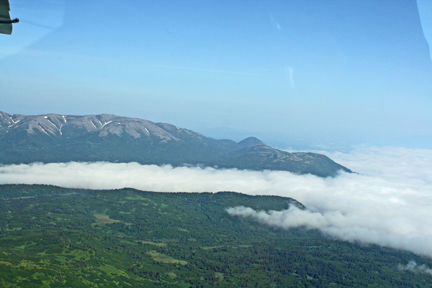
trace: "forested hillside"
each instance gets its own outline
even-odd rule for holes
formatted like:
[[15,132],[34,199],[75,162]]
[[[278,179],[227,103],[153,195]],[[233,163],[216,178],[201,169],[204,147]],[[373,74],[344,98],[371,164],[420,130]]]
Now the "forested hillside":
[[324,237],[317,231],[301,229],[281,230],[271,228],[246,218],[233,217],[226,212],[225,208],[241,205],[260,210],[285,210],[290,204],[305,208],[294,199],[272,196],[250,196],[231,192],[211,193],[156,193],[127,189],[104,191],[69,189],[50,186],[2,185],[0,189],[0,274],[0,287],[117,287],[348,287],[430,287],[432,275],[399,270],[397,265],[405,265],[412,260],[432,267],[431,259],[420,257],[410,253],[368,245],[342,242]]

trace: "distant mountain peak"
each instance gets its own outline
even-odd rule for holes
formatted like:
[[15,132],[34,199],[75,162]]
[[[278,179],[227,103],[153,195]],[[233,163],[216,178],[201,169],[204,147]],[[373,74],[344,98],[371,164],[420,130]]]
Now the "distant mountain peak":
[[244,148],[257,145],[267,145],[256,137],[249,137],[237,143],[237,146],[240,148]]

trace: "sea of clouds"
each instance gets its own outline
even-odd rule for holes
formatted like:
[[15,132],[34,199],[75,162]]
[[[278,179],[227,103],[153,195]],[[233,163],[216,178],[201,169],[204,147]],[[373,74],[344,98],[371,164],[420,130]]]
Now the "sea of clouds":
[[[250,171],[233,169],[219,170],[211,168],[158,166],[133,163],[72,163],[16,165],[0,166],[0,184],[49,184],[74,188],[107,189],[130,187],[146,191],[199,192],[235,191],[252,195],[277,195],[295,198],[306,206],[308,210],[301,210],[293,206],[283,211],[256,211],[247,207],[227,207],[227,212],[236,217],[251,217],[264,224],[288,229],[301,226],[312,229],[317,229],[332,237],[346,241],[356,241],[411,251],[417,254],[432,257],[432,150],[389,147],[372,147],[358,146],[348,153],[334,152],[322,152],[337,162],[359,173],[356,174],[342,173],[334,178],[322,178],[311,175],[298,175],[281,171]],[[428,267],[408,265],[400,266],[400,270],[430,271]]]

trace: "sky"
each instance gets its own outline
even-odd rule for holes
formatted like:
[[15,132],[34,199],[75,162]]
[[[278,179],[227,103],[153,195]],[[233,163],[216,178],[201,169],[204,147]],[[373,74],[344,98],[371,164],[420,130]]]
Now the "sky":
[[[158,166],[133,163],[79,163],[75,162],[43,164],[40,163],[0,166],[0,184],[49,184],[72,188],[99,189],[113,189],[130,187],[145,191],[168,192],[203,192],[234,191],[251,195],[276,195],[294,198],[306,206],[308,210],[300,210],[293,207],[283,211],[255,211],[248,207],[226,207],[233,217],[251,217],[262,224],[288,229],[295,227],[305,227],[309,229],[317,229],[327,236],[342,241],[357,242],[404,250],[432,258],[432,197],[432,150],[395,147],[382,147],[361,145],[348,152],[322,152],[339,163],[354,170],[356,174],[343,172],[337,177],[322,178],[312,175],[298,175],[283,171],[252,171],[232,169],[215,169],[211,168]],[[403,263],[400,269],[431,273],[432,267],[423,267],[424,263]]]
[[356,0],[258,1],[170,1],[166,0],[130,2],[120,1],[11,0],[11,17],[19,17],[21,22],[15,25],[12,36],[0,35],[0,110],[12,114],[34,114],[56,113],[66,115],[81,115],[107,113],[169,123],[216,138],[228,138],[238,141],[253,135],[269,144],[281,148],[308,149],[348,147],[361,144],[396,146],[432,149],[432,67],[428,42],[432,38],[431,3],[426,0],[405,0],[361,1]]

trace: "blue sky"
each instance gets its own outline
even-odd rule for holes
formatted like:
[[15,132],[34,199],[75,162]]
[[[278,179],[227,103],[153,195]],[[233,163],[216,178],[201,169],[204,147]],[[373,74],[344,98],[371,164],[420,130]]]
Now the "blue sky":
[[106,1],[10,0],[12,17],[19,17],[22,22],[14,26],[13,35],[0,37],[0,110],[10,113],[25,114],[59,113],[64,114],[91,114],[108,113],[170,123],[218,138],[230,138],[237,140],[252,135],[281,148],[294,147],[339,147],[344,145],[363,144],[432,148],[432,67],[427,38],[432,30],[431,18],[432,4],[419,0],[420,19],[415,1],[399,0],[375,1],[339,0],[273,1]]

